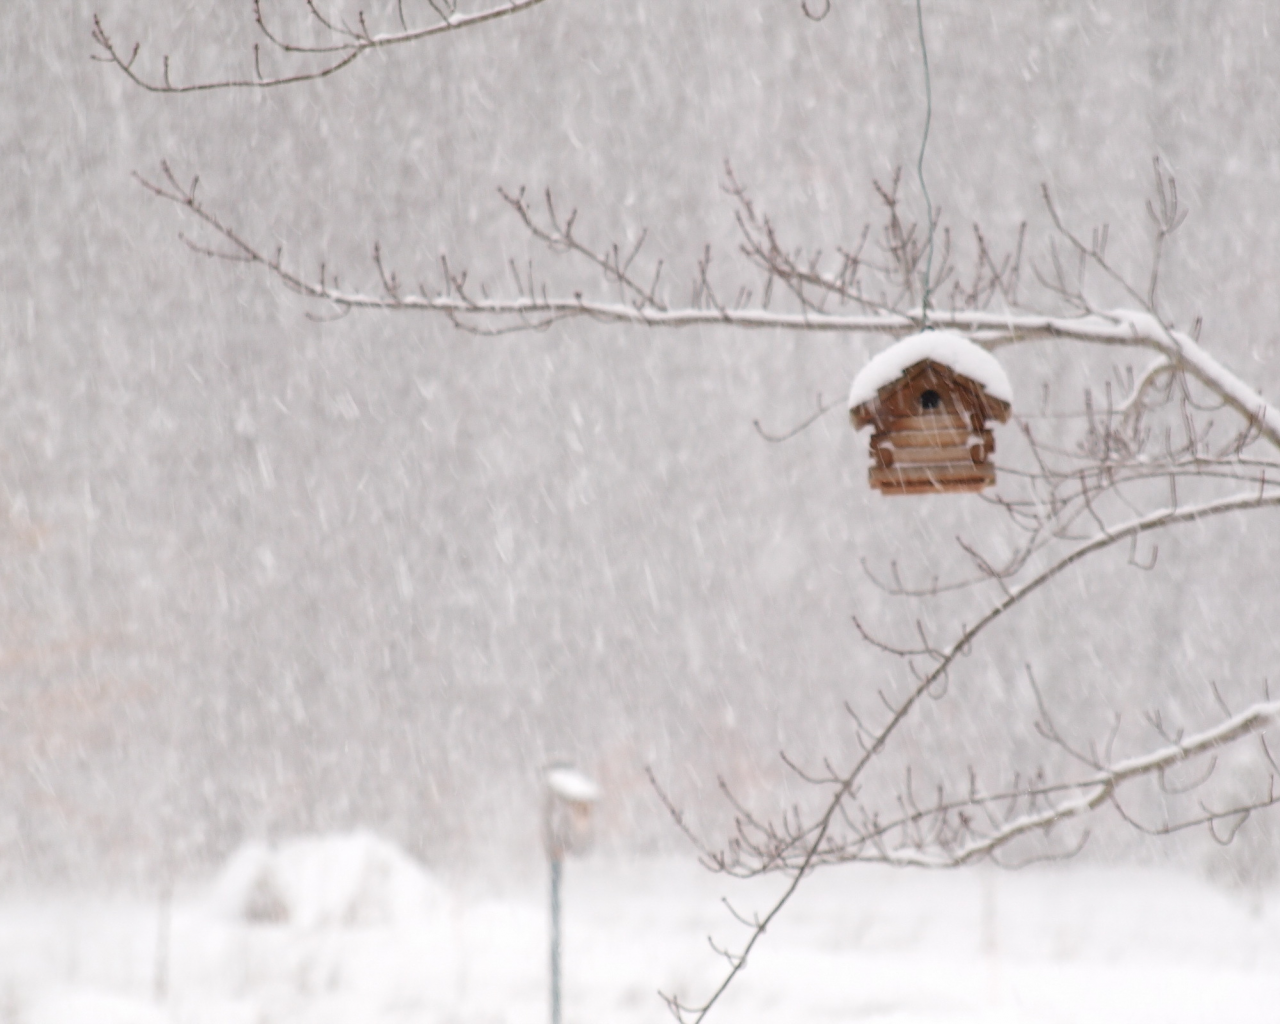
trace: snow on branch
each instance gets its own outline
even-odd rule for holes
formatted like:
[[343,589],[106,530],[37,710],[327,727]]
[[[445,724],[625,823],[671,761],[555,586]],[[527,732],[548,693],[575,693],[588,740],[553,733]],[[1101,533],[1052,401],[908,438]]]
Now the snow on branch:
[[[1214,809],[1201,800],[1195,816],[1154,826],[1144,825],[1119,804],[1119,791],[1123,785],[1143,779],[1158,779],[1165,794],[1166,814],[1169,795],[1184,795],[1204,785],[1213,773],[1215,763],[1192,784],[1175,792],[1164,779],[1169,770],[1264,731],[1280,719],[1280,701],[1267,700],[1198,733],[1167,738],[1166,744],[1151,752],[1106,764],[1072,749],[1053,727],[1039,727],[1042,735],[1094,769],[1087,779],[1047,782],[1042,774],[997,792],[981,792],[971,768],[967,790],[949,797],[940,786],[934,800],[919,800],[909,775],[896,800],[901,813],[887,818],[862,806],[842,816],[847,834],[824,844],[808,865],[860,862],[902,867],[955,868],[980,859],[996,859],[1001,850],[1026,834],[1039,833],[1047,837],[1056,827],[1112,804],[1123,820],[1149,834],[1162,834],[1234,820],[1237,828],[1245,815],[1280,802],[1276,786],[1276,766],[1264,743],[1262,759],[1272,767],[1265,792],[1248,801]],[[806,850],[802,835],[772,829],[739,805],[739,843],[752,848],[766,843],[773,870],[799,871]],[[1048,858],[1069,857],[1080,848],[1079,842]],[[817,784],[833,784],[837,778],[805,778]]]
[[[992,349],[1019,341],[1043,338],[1061,338],[1101,344],[1148,348],[1158,352],[1173,366],[1185,369],[1202,384],[1217,394],[1246,419],[1256,424],[1260,432],[1280,447],[1280,410],[1211,356],[1188,334],[1167,327],[1152,314],[1140,311],[1117,310],[1105,314],[1093,313],[1077,317],[1003,316],[973,313],[958,317],[968,330],[979,336],[974,339]],[[942,317],[931,313],[931,319],[942,321]]]
[[[1054,826],[1085,815],[1115,800],[1120,786],[1141,778],[1157,776],[1180,764],[1225,747],[1245,737],[1263,731],[1280,720],[1280,701],[1260,702],[1210,728],[1143,755],[1116,762],[1081,781],[1049,787],[1028,787],[1022,796],[1047,802],[1043,808],[1011,818],[985,834],[973,834],[958,842],[906,843],[892,850],[868,839],[859,840],[856,849],[840,859],[880,862],[897,866],[954,867],[989,856],[1019,837],[1032,832],[1046,832]],[[1273,775],[1266,795],[1246,805],[1214,812],[1208,810],[1193,823],[1204,824],[1271,805],[1280,800]],[[1172,831],[1181,826],[1166,826],[1159,831]],[[1064,790],[1072,794],[1064,799],[1057,796]],[[902,828],[897,821],[890,828]]]
[[[161,164],[161,179],[138,178],[151,193],[184,207],[218,239],[222,248],[185,238],[194,251],[216,258],[259,265],[291,291],[347,312],[358,310],[415,312],[444,317],[461,330],[482,336],[543,329],[570,319],[662,329],[720,326],[736,329],[872,334],[900,337],[921,331],[926,318],[919,307],[897,308],[897,302],[914,298],[911,283],[919,255],[917,234],[900,220],[895,192],[880,188],[890,220],[880,247],[890,256],[887,279],[900,282],[898,293],[870,299],[859,276],[874,262],[864,251],[867,237],[853,251],[842,251],[840,270],[833,276],[821,273],[815,259],[800,264],[784,250],[771,223],[754,208],[730,172],[730,192],[738,201],[743,254],[769,275],[757,304],[751,290],[742,288],[732,303],[720,300],[708,276],[709,252],[699,261],[692,305],[670,306],[658,292],[663,262],[642,279],[636,262],[646,236],[633,245],[592,248],[575,232],[576,212],[561,218],[548,192],[544,222],[535,217],[522,192],[501,194],[531,234],[552,252],[582,260],[619,291],[615,299],[592,298],[578,289],[567,295],[550,290],[532,274],[512,274],[516,294],[496,299],[443,259],[443,286],[407,288],[385,266],[378,246],[373,250],[381,291],[345,289],[324,267],[312,278],[286,265],[280,252],[267,253],[201,203],[196,194],[196,179],[188,186],[180,184],[168,164]],[[1061,281],[1053,291],[1069,296],[1080,313],[1065,316],[1015,311],[1021,234],[1014,254],[997,260],[980,231],[974,283],[959,291],[951,308],[929,310],[929,326],[961,331],[988,351],[1023,342],[1046,339],[1150,349],[1164,360],[1148,372],[1136,394],[1167,369],[1185,372],[1222,399],[1275,447],[1280,448],[1280,410],[1209,354],[1190,334],[1171,328],[1149,310],[1094,311],[1080,289]],[[774,281],[781,281],[795,300],[795,310],[769,308]],[[862,312],[829,312],[828,300],[860,306]],[[1085,252],[1108,266],[1101,244]],[[523,0],[500,10],[505,14],[538,1]],[[986,308],[999,296],[1006,303],[1003,311]],[[949,272],[945,244],[940,282]]]

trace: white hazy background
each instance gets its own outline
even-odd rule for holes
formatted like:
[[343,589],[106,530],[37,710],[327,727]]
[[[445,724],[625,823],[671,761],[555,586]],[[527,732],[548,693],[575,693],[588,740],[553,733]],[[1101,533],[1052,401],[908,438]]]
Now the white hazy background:
[[[331,80],[270,92],[153,96],[90,58],[92,13],[154,74],[168,51],[176,80],[252,72],[252,12],[243,3],[7,0],[0,8],[0,147],[6,179],[0,195],[0,764],[0,876],[11,891],[155,893],[161,877],[202,885],[243,843],[364,828],[386,837],[454,885],[537,886],[538,770],[554,755],[570,757],[602,783],[601,856],[689,855],[642,773],[646,765],[713,838],[729,821],[717,776],[758,807],[781,808],[797,795],[777,751],[841,758],[854,743],[838,708],[868,702],[896,664],[859,642],[850,614],[891,626],[897,613],[860,568],[896,560],[923,573],[955,555],[955,535],[997,544],[1005,524],[977,500],[893,502],[867,490],[865,443],[837,412],[786,445],[765,444],[751,422],[781,431],[842,391],[882,339],[695,330],[664,334],[571,322],[541,333],[483,340],[411,315],[355,314],[331,323],[254,271],[197,257],[177,237],[194,226],[131,179],[167,160],[230,223],[307,271],[324,262],[349,285],[375,289],[374,241],[404,279],[439,286],[439,254],[501,288],[508,260],[543,259],[496,191],[551,188],[596,243],[649,236],[676,299],[708,242],[728,293],[758,280],[735,270],[732,206],[721,190],[725,159],[791,239],[812,249],[850,244],[879,213],[871,184],[914,162],[924,115],[914,4],[835,1],[829,18],[814,24],[793,4],[555,1],[481,29],[366,58]],[[925,3],[935,99],[927,168],[934,200],[960,235],[975,221],[1003,242],[1027,219],[1031,254],[1044,257],[1043,182],[1075,225],[1112,224],[1113,252],[1139,267],[1153,154],[1167,161],[1191,214],[1167,261],[1166,299],[1181,324],[1203,314],[1209,350],[1266,395],[1280,392],[1280,147],[1280,11],[1264,0],[972,3]],[[1062,723],[1090,732],[1117,710],[1160,706],[1193,724],[1214,714],[1210,680],[1234,700],[1275,679],[1280,522],[1265,512],[1164,535],[1154,571],[1126,568],[1123,552],[1076,570],[989,636],[904,754],[1009,773],[1039,756],[1022,666],[1032,664]],[[1081,866],[1158,859],[1239,890],[1241,920],[1264,921],[1278,826],[1259,815],[1230,848],[1197,836],[1147,846],[1105,829]],[[1075,354],[1039,345],[1006,361],[1021,402],[1072,376]],[[595,282],[589,272],[544,259],[552,282]],[[702,908],[658,930],[705,932]],[[671,892],[703,893],[683,875]],[[923,215],[910,178],[903,195]]]

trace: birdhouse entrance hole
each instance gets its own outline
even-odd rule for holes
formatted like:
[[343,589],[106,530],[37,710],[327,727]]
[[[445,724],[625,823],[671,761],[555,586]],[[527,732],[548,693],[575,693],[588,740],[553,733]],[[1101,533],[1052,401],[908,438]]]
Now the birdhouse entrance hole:
[[850,413],[856,428],[873,425],[869,483],[884,494],[917,494],[979,491],[995,483],[995,468],[991,460],[995,440],[987,422],[1008,420],[1011,394],[1005,373],[995,358],[955,331],[931,331],[905,339],[874,358],[855,379],[850,398]]

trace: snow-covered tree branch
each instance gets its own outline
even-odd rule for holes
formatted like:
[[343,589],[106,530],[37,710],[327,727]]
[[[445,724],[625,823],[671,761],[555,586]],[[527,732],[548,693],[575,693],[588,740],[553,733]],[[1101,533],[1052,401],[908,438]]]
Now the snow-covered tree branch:
[[[548,193],[548,223],[537,222],[522,193],[501,195],[531,233],[554,253],[584,258],[620,293],[616,299],[590,296],[584,288],[567,295],[550,290],[531,270],[525,275],[512,267],[513,294],[499,299],[443,258],[441,287],[405,283],[386,265],[379,246],[373,247],[380,292],[343,289],[339,275],[323,264],[313,278],[289,266],[281,252],[268,252],[203,204],[197,194],[198,177],[185,186],[165,163],[159,179],[138,178],[156,196],[180,205],[212,233],[211,243],[184,237],[190,247],[206,256],[259,266],[293,292],[346,311],[416,312],[446,317],[462,330],[482,335],[546,329],[558,322],[575,319],[658,328],[714,326],[753,330],[782,330],[901,336],[929,325],[959,329],[990,349],[1044,339],[1153,350],[1165,359],[1147,374],[1163,373],[1166,365],[1187,373],[1233,408],[1272,444],[1280,448],[1280,411],[1207,352],[1192,335],[1163,323],[1150,309],[1095,310],[1080,286],[1072,291],[1063,279],[1054,290],[1071,296],[1080,309],[1075,316],[1027,312],[1015,298],[1016,265],[1007,257],[999,267],[979,229],[974,286],[949,307],[924,311],[906,306],[913,298],[919,255],[918,231],[902,224],[895,194],[880,190],[889,212],[884,231],[892,264],[884,268],[842,252],[839,276],[829,279],[784,257],[767,220],[760,220],[731,171],[729,192],[747,212],[738,214],[744,253],[767,273],[759,304],[751,305],[752,291],[740,285],[734,304],[720,301],[709,277],[709,255],[698,263],[691,305],[674,306],[661,299],[662,260],[643,278],[635,265],[645,240],[643,236],[624,251],[615,243],[598,250],[585,244],[575,232],[576,212],[562,221]],[[867,299],[859,275],[869,268],[887,283],[900,285],[892,297],[881,287],[879,300]],[[770,308],[775,280],[790,288],[798,310]],[[827,304],[833,294],[839,302],[873,310],[859,313],[831,312]],[[939,285],[955,275],[949,255],[944,255]],[[1085,258],[1105,262],[1105,249],[1084,252]],[[815,280],[822,285],[817,301],[804,286]],[[988,308],[1001,294],[1011,300],[999,311]],[[758,239],[761,231],[769,237],[768,247]]]

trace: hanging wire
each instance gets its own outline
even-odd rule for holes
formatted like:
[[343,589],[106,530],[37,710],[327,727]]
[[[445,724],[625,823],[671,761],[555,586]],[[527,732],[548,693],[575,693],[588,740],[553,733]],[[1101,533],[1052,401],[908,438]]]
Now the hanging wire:
[[928,318],[931,290],[931,273],[934,254],[934,213],[924,174],[924,162],[932,115],[931,80],[921,0],[916,0],[918,28],[924,74],[926,106],[924,125],[917,163],[917,177],[925,200],[928,232],[927,239],[927,252],[922,284],[921,318],[923,327],[927,329],[929,325]]

